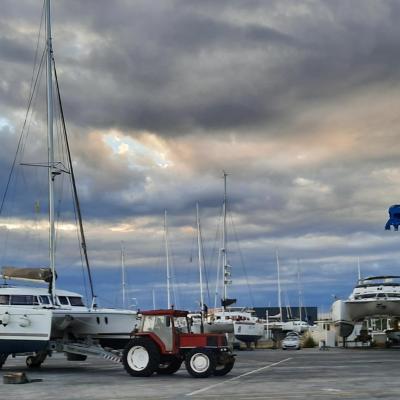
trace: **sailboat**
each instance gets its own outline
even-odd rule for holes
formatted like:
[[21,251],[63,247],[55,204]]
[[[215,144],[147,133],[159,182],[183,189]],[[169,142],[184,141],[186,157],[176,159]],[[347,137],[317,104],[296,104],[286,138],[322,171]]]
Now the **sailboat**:
[[[46,20],[46,46],[45,50],[47,85],[46,95],[47,105],[47,126],[48,162],[44,165],[31,164],[31,166],[39,166],[48,168],[49,228],[49,268],[20,268],[7,266],[2,268],[0,278],[4,279],[4,284],[0,286],[0,368],[9,355],[25,355],[31,353],[26,362],[29,367],[38,367],[52,351],[64,351],[70,360],[81,360],[87,357],[80,354],[79,346],[86,348],[90,354],[105,354],[103,350],[106,346],[117,350],[123,348],[130,338],[130,334],[137,322],[137,313],[133,310],[99,308],[97,304],[89,263],[81,213],[67,136],[52,46],[50,11],[50,0],[46,0],[44,5]],[[74,202],[78,217],[81,246],[87,268],[92,300],[89,306],[85,306],[83,296],[77,293],[59,289],[56,281],[57,275],[55,251],[56,245],[55,206],[55,181],[59,175],[67,172],[71,178]],[[60,112],[68,163],[67,168],[55,161],[53,125],[53,90],[56,93]],[[9,281],[27,281],[34,282],[36,286],[12,286]],[[53,89],[53,76],[55,85]]]
[[[293,331],[302,334],[308,331],[310,327],[306,321],[303,321],[302,314],[302,295],[300,279],[300,266],[297,260],[297,281],[298,289],[299,305],[298,307],[299,313],[297,318],[294,318],[287,298],[287,305],[288,309],[286,315],[288,316],[288,320],[286,322],[282,322],[281,326],[283,331]],[[287,295],[286,291],[285,293],[286,297]]]
[[[227,236],[227,178],[228,174],[224,171],[223,173],[224,185],[223,210],[223,218],[222,243],[219,255],[219,261],[217,271],[217,281],[215,299],[215,307],[209,317],[208,322],[204,327],[205,331],[210,332],[220,332],[234,335],[236,339],[248,343],[255,342],[263,336],[264,332],[264,326],[259,323],[254,311],[247,307],[233,307],[232,305],[236,303],[236,299],[229,297],[228,292],[228,287],[232,284],[231,275],[231,267],[228,261]],[[218,295],[219,295],[218,288],[221,283],[223,295],[221,299],[221,308],[216,308]],[[220,272],[222,268],[222,277],[220,280]]]

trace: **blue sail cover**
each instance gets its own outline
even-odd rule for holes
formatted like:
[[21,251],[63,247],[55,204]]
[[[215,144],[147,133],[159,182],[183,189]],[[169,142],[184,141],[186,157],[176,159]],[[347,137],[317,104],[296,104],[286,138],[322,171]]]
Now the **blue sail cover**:
[[393,226],[394,230],[397,232],[400,224],[400,205],[393,205],[388,209],[389,215],[389,219],[386,224],[385,227],[386,231],[392,229],[389,227]]

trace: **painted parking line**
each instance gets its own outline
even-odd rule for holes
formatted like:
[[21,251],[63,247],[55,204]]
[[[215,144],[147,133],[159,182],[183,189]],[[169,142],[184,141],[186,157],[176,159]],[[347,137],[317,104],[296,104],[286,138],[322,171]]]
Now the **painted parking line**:
[[235,377],[226,380],[222,382],[217,383],[201,389],[194,391],[190,393],[186,394],[186,396],[193,396],[206,391],[215,387],[220,386],[226,383],[234,381],[246,376],[253,374],[272,367],[276,366],[292,359],[293,358],[288,358],[278,362],[253,370]]

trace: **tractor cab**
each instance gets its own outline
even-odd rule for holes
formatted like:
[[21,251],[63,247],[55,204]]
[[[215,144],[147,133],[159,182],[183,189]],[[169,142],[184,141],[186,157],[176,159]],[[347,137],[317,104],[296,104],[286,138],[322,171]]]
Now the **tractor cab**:
[[152,311],[146,311],[142,313],[142,319],[141,326],[139,330],[139,334],[152,334],[154,340],[159,344],[163,351],[168,352],[175,352],[179,334],[185,333],[187,334],[191,333],[190,328],[190,323],[187,311],[173,310],[154,310]]

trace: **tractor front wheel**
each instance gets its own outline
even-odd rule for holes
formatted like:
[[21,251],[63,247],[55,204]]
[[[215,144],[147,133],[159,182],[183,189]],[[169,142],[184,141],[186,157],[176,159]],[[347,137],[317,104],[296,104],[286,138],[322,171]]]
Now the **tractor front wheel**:
[[217,376],[223,376],[229,373],[232,369],[235,363],[235,358],[231,356],[225,363],[221,365],[217,365],[216,370],[215,368],[214,375]]
[[195,348],[187,353],[185,360],[185,364],[186,368],[190,375],[196,378],[204,378],[208,377],[214,373],[216,366],[216,358],[215,354],[211,351],[207,349],[201,348]]
[[168,375],[173,374],[179,370],[181,366],[182,362],[182,359],[177,357],[173,357],[173,358],[164,363],[160,364],[156,371],[158,375]]
[[160,363],[160,354],[157,345],[149,339],[145,338],[136,338],[128,342],[124,350],[122,360],[125,370],[131,375],[137,377],[147,377],[152,375],[157,369]]

